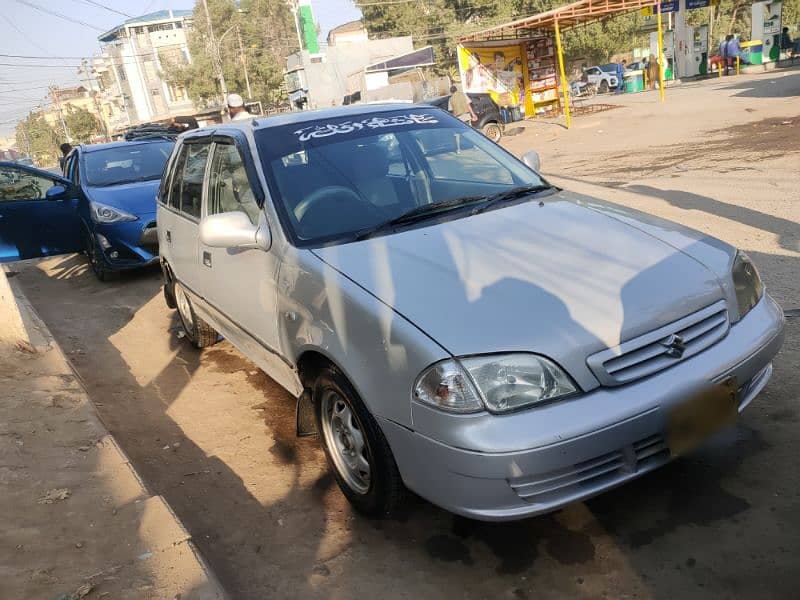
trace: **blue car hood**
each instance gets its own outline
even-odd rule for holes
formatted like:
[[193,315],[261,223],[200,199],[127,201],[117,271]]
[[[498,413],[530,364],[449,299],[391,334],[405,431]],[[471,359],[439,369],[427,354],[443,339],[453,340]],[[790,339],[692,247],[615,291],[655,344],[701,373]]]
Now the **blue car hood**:
[[156,197],[160,183],[159,179],[141,182],[136,182],[106,187],[84,187],[90,200],[108,205],[138,216],[146,214],[156,213]]

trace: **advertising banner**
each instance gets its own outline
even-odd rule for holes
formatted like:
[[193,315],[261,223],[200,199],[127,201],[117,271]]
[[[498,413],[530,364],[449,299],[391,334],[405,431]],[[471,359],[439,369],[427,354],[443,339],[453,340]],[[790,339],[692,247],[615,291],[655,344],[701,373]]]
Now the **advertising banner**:
[[501,107],[512,107],[519,106],[524,97],[523,61],[520,45],[493,47],[471,47],[459,45],[457,49],[460,75],[464,93],[489,93],[494,101]]

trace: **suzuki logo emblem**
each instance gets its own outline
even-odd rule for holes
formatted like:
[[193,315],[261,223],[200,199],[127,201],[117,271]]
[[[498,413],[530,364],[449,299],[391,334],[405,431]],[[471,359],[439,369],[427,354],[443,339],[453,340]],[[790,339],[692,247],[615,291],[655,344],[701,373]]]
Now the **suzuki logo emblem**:
[[666,354],[673,358],[681,358],[686,348],[685,342],[681,336],[676,334],[672,334],[660,344],[666,348]]

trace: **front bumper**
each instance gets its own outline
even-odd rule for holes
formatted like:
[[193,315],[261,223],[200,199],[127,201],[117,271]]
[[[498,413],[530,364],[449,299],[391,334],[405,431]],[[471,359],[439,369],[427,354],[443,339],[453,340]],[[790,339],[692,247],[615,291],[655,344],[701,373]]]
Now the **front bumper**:
[[156,218],[155,214],[142,215],[135,221],[117,223],[93,224],[94,231],[92,233],[97,246],[98,252],[108,270],[125,270],[143,267],[157,263],[159,258]]
[[[502,444],[494,432],[488,432],[493,421],[448,416],[452,428],[463,432],[449,432],[448,444],[384,419],[379,419],[406,485],[422,497],[452,512],[481,520],[513,520],[552,511],[566,504],[596,495],[665,464],[671,457],[665,434],[669,409],[714,384],[734,375],[740,386],[740,413],[765,386],[772,372],[771,362],[783,342],[783,314],[779,307],[767,294],[721,341],[696,356],[655,375],[620,387],[599,388],[575,399],[498,418],[487,414],[488,419],[509,419]],[[549,436],[540,435],[531,443],[531,431],[549,431]],[[560,427],[565,415],[570,417],[570,428]],[[416,408],[415,428],[423,413]],[[492,442],[499,451],[488,448]]]

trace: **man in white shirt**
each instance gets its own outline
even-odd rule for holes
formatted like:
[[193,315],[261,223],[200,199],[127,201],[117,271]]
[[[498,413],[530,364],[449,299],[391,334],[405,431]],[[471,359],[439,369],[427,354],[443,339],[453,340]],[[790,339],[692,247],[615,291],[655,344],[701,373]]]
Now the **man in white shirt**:
[[245,109],[242,97],[238,94],[233,93],[227,96],[227,105],[230,117],[232,121],[248,119],[254,117]]

